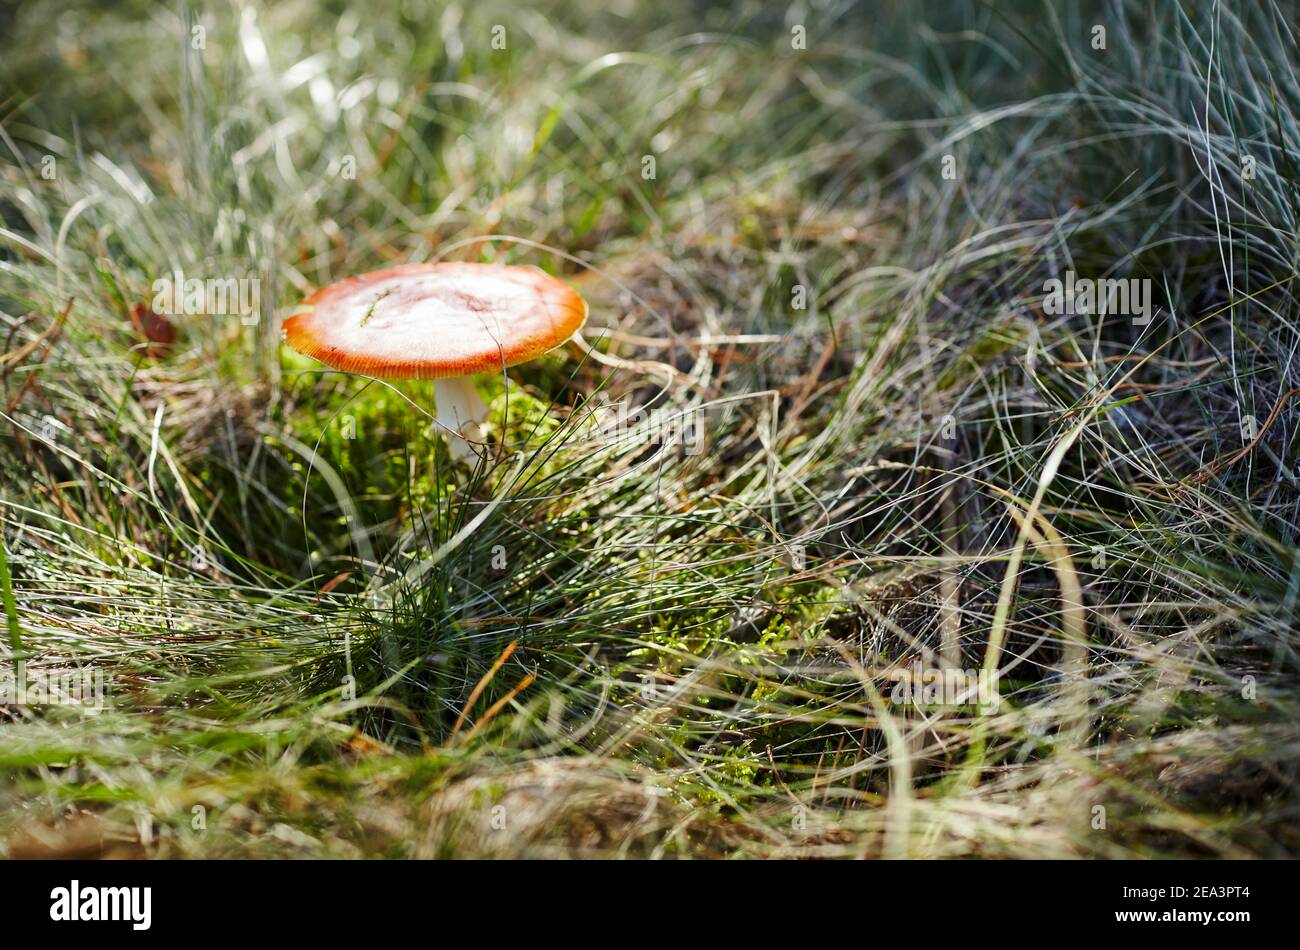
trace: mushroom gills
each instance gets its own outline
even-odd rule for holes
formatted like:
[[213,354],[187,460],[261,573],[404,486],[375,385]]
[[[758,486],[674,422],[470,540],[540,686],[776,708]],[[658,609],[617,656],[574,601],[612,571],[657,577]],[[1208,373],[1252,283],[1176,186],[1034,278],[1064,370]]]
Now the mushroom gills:
[[475,458],[486,452],[483,436],[483,424],[488,418],[488,408],[478,393],[470,377],[454,377],[435,380],[434,393],[437,425],[445,437],[453,458],[464,460]]

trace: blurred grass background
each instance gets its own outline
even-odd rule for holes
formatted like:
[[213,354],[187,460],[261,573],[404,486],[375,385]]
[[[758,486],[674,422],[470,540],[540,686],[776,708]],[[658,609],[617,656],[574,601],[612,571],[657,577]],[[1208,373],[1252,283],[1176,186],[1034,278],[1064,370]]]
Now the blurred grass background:
[[[13,856],[500,856],[1279,857],[1298,851],[1297,444],[1300,100],[1293,3],[636,3],[306,3],[31,3],[0,9],[0,489],[8,630],[0,668],[100,670],[109,684],[106,708],[0,705],[0,852]],[[568,347],[482,384],[502,452],[478,472],[453,466],[429,426],[431,384],[383,385],[325,370],[279,346],[277,324],[312,288],[383,265],[438,259],[531,263],[567,279],[589,300],[591,355]],[[156,280],[175,274],[260,280],[260,320],[205,313],[168,319],[169,345],[146,317]],[[1151,280],[1154,318],[1044,312],[1043,283],[1066,273]],[[1001,671],[1001,707],[900,705],[890,695],[913,662]],[[705,449],[590,441],[592,419],[616,400],[704,419]]]

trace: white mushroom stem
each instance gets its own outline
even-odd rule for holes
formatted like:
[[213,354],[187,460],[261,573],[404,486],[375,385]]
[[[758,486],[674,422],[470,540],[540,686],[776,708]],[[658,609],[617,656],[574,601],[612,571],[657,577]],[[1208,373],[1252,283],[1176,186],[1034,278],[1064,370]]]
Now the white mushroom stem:
[[436,407],[436,420],[438,427],[446,439],[453,458],[460,460],[473,459],[486,450],[481,444],[483,440],[482,424],[488,419],[488,408],[476,390],[470,377],[435,379],[434,392]]

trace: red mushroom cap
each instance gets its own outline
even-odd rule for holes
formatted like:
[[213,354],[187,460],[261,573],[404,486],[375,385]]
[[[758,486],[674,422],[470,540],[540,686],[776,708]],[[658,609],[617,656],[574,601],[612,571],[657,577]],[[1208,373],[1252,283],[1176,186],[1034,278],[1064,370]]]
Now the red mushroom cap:
[[432,379],[458,377],[494,371],[531,360],[566,341],[584,323],[588,309],[583,299],[563,282],[531,267],[449,262],[398,266],[348,278],[316,291],[282,325],[282,337],[292,348],[336,368],[369,376],[397,379]]

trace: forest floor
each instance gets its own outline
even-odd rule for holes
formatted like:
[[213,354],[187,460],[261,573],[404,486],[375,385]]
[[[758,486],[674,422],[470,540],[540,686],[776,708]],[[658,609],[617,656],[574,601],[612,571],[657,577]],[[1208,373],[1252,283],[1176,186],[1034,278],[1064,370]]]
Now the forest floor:
[[[1300,306],[1300,102],[1293,4],[981,3],[747,5],[434,3],[175,5],[34,1],[0,18],[0,595],[0,856],[1276,857],[1300,854],[1300,553]],[[492,407],[493,457],[474,469],[453,462],[430,422],[432,383],[382,383],[330,370],[281,346],[277,324],[315,287],[394,263],[439,259],[533,264],[568,281],[590,304],[585,340],[478,384]]]

